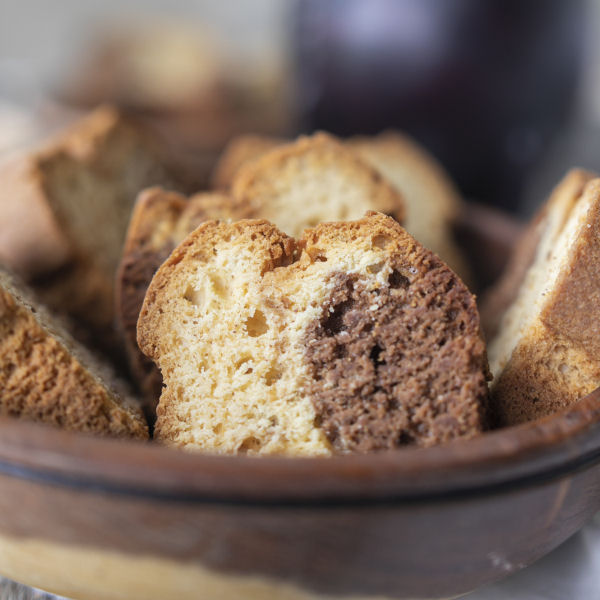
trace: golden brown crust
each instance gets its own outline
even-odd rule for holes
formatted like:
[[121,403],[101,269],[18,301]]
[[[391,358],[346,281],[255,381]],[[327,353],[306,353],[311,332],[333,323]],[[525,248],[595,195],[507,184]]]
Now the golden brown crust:
[[131,373],[143,394],[149,414],[153,413],[162,388],[162,379],[158,370],[139,350],[136,338],[137,321],[147,289],[154,274],[178,243],[201,223],[210,218],[230,219],[238,214],[227,195],[216,193],[203,193],[187,198],[179,194],[156,187],[142,191],[135,204],[127,234],[121,263],[117,274],[116,307],[117,319],[124,341]]
[[540,324],[517,346],[498,380],[493,383],[491,394],[491,413],[494,426],[499,427],[509,426],[530,421],[550,415],[569,406],[594,390],[600,384],[600,364],[591,364],[584,359],[585,354],[571,344],[569,340],[550,331]]
[[483,296],[480,302],[482,325],[488,339],[492,339],[497,333],[502,317],[515,298],[529,268],[533,262],[538,244],[544,230],[549,212],[560,206],[566,218],[576,202],[581,195],[586,184],[594,178],[596,174],[580,169],[570,170],[560,183],[556,186],[547,202],[541,207],[519,240],[501,277]]
[[0,401],[0,413],[54,425],[69,430],[121,437],[148,438],[148,429],[138,406],[127,394],[121,384],[115,380],[110,381],[105,367],[91,364],[95,361],[79,346],[49,316],[41,306],[35,304],[7,273],[0,271],[0,386],[2,390]]
[[[162,380],[159,372],[150,361],[140,353],[136,340],[136,325],[144,295],[148,285],[157,268],[168,256],[173,247],[170,235],[176,221],[181,215],[187,204],[186,198],[174,192],[166,192],[158,187],[142,191],[135,205],[125,242],[123,254],[116,281],[116,312],[118,325],[122,334],[131,373],[144,397],[148,412],[152,412],[160,395]],[[166,232],[162,241],[154,239],[158,226]]]
[[164,227],[165,237],[169,236],[176,221],[180,216],[188,203],[188,199],[184,195],[158,187],[152,187],[140,192],[133,208],[122,253],[127,254],[142,246],[152,246],[152,250],[161,246],[162,242],[156,242],[155,238],[157,229]]
[[223,151],[218,162],[213,171],[211,182],[213,188],[216,189],[226,190],[230,188],[233,182],[235,176],[241,167],[258,158],[267,152],[287,142],[281,138],[251,134],[239,136],[230,141]]
[[553,289],[548,296],[543,310],[540,315],[541,321],[554,333],[565,337],[571,344],[587,354],[591,360],[597,361],[600,353],[600,179],[594,179],[585,186],[584,194],[596,197],[586,216],[586,225],[580,231],[569,251],[569,259]]
[[[390,215],[402,224],[405,217],[405,204],[401,194],[372,167],[342,143],[330,135],[323,133],[318,133],[311,136],[301,137],[294,142],[280,146],[240,168],[235,177],[231,187],[232,197],[241,203],[246,203],[255,217],[265,216],[269,209],[268,205],[272,198],[280,197],[288,190],[282,188],[289,176],[289,187],[293,189],[297,173],[305,169],[313,174],[317,185],[323,171],[333,168],[345,177],[349,185],[358,184],[365,191],[372,204],[371,209]],[[318,197],[303,197],[301,203],[322,202]]]

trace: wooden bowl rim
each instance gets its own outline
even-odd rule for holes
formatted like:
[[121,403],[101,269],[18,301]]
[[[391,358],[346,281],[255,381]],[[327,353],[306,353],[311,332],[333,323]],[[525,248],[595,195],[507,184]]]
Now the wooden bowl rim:
[[477,437],[427,449],[407,448],[378,454],[341,456],[328,458],[307,458],[212,456],[165,447],[158,444],[101,438],[59,430],[48,426],[21,421],[7,417],[0,418],[0,474],[77,489],[171,501],[258,505],[273,504],[290,506],[389,503],[442,500],[476,494],[504,493],[519,486],[531,485],[570,474],[600,461],[600,388],[564,411],[534,422],[486,433]]

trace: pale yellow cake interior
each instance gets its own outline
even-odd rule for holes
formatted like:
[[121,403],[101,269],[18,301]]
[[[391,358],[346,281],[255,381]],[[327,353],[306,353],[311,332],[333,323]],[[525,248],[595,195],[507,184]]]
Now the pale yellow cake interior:
[[120,125],[116,125],[92,141],[90,146],[52,154],[42,160],[39,167],[43,175],[48,198],[60,222],[76,245],[79,255],[82,251],[110,274],[114,273],[121,256],[122,247],[132,207],[139,191],[148,185],[163,182],[166,176],[157,160],[133,131],[128,128],[119,129]]
[[[322,222],[354,220],[359,218],[367,211],[375,208],[372,200],[361,186],[352,181],[346,173],[335,168],[325,170],[319,173],[319,177],[315,178],[310,169],[310,160],[302,157],[286,164],[279,178],[270,181],[271,190],[265,194],[260,216],[271,221],[290,236],[299,237],[305,228],[312,227]],[[304,177],[299,175],[306,172]]]
[[391,268],[387,260],[385,235],[372,237],[357,237],[351,247],[341,241],[327,245],[327,251],[309,247],[295,263],[261,274],[258,260],[248,244],[235,238],[220,242],[207,262],[194,263],[194,271],[180,287],[161,316],[158,331],[162,338],[160,365],[167,388],[162,397],[173,396],[156,424],[158,437],[169,443],[220,453],[327,455],[331,453],[330,444],[321,429],[315,426],[315,410],[304,391],[308,376],[303,358],[306,351],[306,332],[309,325],[322,317],[324,303],[333,291],[335,273],[357,274],[368,289],[387,286]]
[[[564,202],[556,202],[551,205],[545,217],[540,223],[543,230],[533,263],[527,273],[516,298],[503,317],[499,329],[499,333],[488,347],[490,370],[496,379],[508,363],[515,348],[531,329],[538,326],[537,318],[542,310],[562,271],[570,262],[570,251],[582,228],[586,226],[588,213],[594,198],[592,194],[584,194],[575,204]],[[579,360],[588,361],[585,357],[578,352]]]

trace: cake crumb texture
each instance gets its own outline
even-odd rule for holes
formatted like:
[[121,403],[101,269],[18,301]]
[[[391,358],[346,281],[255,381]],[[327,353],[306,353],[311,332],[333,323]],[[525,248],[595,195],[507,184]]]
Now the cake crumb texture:
[[53,425],[67,430],[121,437],[148,438],[147,425],[135,400],[128,396],[124,384],[118,381],[110,371],[73,340],[55,320],[24,291],[8,272],[0,272],[0,387],[2,391],[0,398],[0,414]]
[[207,452],[310,456],[389,449],[411,443],[426,446],[480,433],[486,426],[487,392],[487,363],[474,297],[442,261],[419,244],[391,218],[373,212],[358,221],[322,224],[306,231],[300,241],[290,237],[265,220],[246,220],[233,223],[204,222],[173,251],[152,279],[138,322],[139,347],[160,366],[165,385],[157,411],[156,438],[165,443]]

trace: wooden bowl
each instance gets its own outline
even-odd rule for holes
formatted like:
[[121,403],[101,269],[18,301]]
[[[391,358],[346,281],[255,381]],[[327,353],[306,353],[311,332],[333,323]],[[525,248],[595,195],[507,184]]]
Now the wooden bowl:
[[524,567],[553,549],[579,529],[600,506],[600,391],[596,391],[565,411],[543,420],[430,449],[407,449],[381,454],[312,459],[217,457],[188,453],[149,443],[123,442],[77,435],[34,424],[0,419],[0,572],[10,578],[73,598],[147,600],[211,598],[300,600],[327,597],[441,598],[459,595]]

